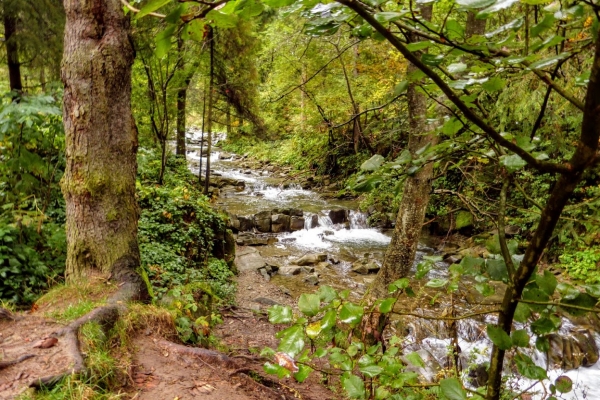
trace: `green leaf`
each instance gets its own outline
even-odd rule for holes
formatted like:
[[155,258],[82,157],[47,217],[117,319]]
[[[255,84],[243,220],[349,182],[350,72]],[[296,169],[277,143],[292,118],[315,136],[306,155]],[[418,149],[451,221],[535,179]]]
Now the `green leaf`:
[[182,36],[185,39],[191,39],[197,42],[202,42],[204,39],[204,31],[205,25],[203,21],[197,19],[192,21],[191,21],[185,25],[184,30]]
[[560,326],[561,322],[560,318],[553,315],[546,317],[542,317],[537,320],[531,324],[531,331],[537,335],[543,335],[548,334],[557,330]]
[[508,282],[508,271],[505,263],[503,259],[486,259],[486,267],[491,280],[499,281]]
[[514,4],[520,0],[496,0],[494,4],[480,11],[476,16],[477,19],[486,19],[489,15],[510,7]]
[[494,325],[487,325],[487,334],[490,339],[496,346],[502,350],[506,350],[510,349],[512,345],[512,341],[508,334],[501,328]]
[[560,293],[561,297],[561,301],[568,300],[572,300],[576,298],[580,295],[581,292],[576,288],[572,285],[566,283],[560,282],[562,283],[557,284],[556,290]]
[[502,33],[508,30],[516,30],[522,26],[524,22],[524,18],[518,18],[506,24],[501,26],[493,31],[486,33],[485,36],[486,38],[490,38],[500,33]]
[[321,333],[322,329],[321,323],[320,321],[316,321],[312,323],[307,325],[306,330],[306,334],[309,338],[314,339]]
[[[574,299],[568,300],[561,300],[561,303],[565,304],[569,304],[575,306],[587,308],[593,308],[596,304],[598,300],[586,293],[579,293],[581,294]],[[584,315],[589,311],[568,307],[560,307],[565,311],[574,316],[579,316]]]
[[372,378],[380,374],[385,370],[381,367],[376,365],[369,365],[371,366],[359,367],[360,372],[364,374],[366,376],[370,378]]
[[526,330],[522,329],[520,330],[516,330],[511,333],[511,338],[513,345],[517,346],[518,347],[529,347],[530,336],[528,334]]
[[360,169],[366,171],[374,171],[378,169],[383,163],[385,159],[383,156],[376,154],[372,156],[372,157],[361,164]]
[[455,229],[459,230],[460,229],[467,227],[469,227],[473,225],[473,216],[470,212],[461,210],[462,211],[457,212],[456,216],[455,225]]
[[552,1],[553,0],[520,0],[520,2],[525,4],[532,5],[539,5],[548,3]]
[[280,378],[283,378],[290,375],[290,371],[283,367],[277,364],[273,364],[269,362],[267,362],[263,365],[263,369],[266,373],[276,375]]
[[421,59],[421,60],[425,65],[430,66],[437,66],[441,64],[444,58],[444,55],[436,55],[425,53],[427,54],[422,54]]
[[[549,296],[544,292],[537,288],[533,287],[534,288],[526,288],[523,293],[523,299],[538,302],[546,302],[549,300]],[[527,304],[531,309],[536,312],[541,312],[547,308],[547,305],[537,304]]]
[[322,285],[317,292],[321,301],[325,303],[329,303],[333,301],[333,300],[337,298],[337,292],[332,287],[327,285]]
[[532,37],[535,37],[539,35],[548,29],[552,28],[556,19],[553,14],[554,13],[548,13],[544,16],[543,20],[536,25],[531,28],[530,32]]
[[341,322],[348,324],[352,327],[356,326],[362,319],[363,315],[363,307],[356,305],[352,303],[346,303],[341,308],[339,317]]
[[294,377],[296,381],[301,383],[307,379],[307,378],[313,370],[313,369],[306,365],[302,364],[301,363],[298,367],[298,372],[294,373]]
[[293,4],[296,0],[262,0],[264,4],[265,4],[272,8],[276,8],[285,7]]
[[167,25],[167,27],[156,36],[155,41],[156,47],[155,52],[156,58],[162,58],[167,54],[171,47],[172,43],[171,39],[176,29],[176,25]]
[[396,298],[386,298],[379,304],[378,309],[380,313],[387,313],[391,312],[396,301]]
[[292,321],[292,309],[288,306],[274,305],[267,310],[268,315],[270,323],[276,324],[283,323],[288,323]]
[[492,78],[482,84],[483,89],[489,92],[494,92],[499,91],[503,89],[506,83],[506,81],[498,77],[492,77]]
[[529,68],[533,70],[534,69],[541,69],[553,65],[566,58],[571,55],[570,54],[569,52],[563,52],[563,53],[537,61],[529,65]]
[[393,91],[393,95],[396,97],[402,94],[407,90],[408,86],[408,81],[402,81],[395,86]]
[[407,44],[406,47],[408,50],[412,52],[421,50],[425,49],[429,47],[433,44],[431,41],[422,41],[420,42],[416,42]]
[[151,0],[143,7],[142,7],[135,17],[136,20],[141,18],[157,10],[167,4],[171,3],[171,0]]
[[454,378],[447,378],[440,381],[440,389],[444,396],[450,400],[463,400],[467,399],[466,392],[463,388],[461,383],[458,379]]
[[427,287],[436,288],[444,287],[448,282],[448,279],[436,278],[427,282],[425,286]]
[[506,155],[501,157],[501,164],[507,167],[508,171],[511,172],[517,171],[527,165],[527,164],[520,156],[516,154],[511,154],[513,155]]
[[365,388],[363,380],[359,377],[347,371],[341,376],[341,382],[343,387],[350,398],[355,399],[365,399]]
[[546,353],[549,351],[550,347],[549,339],[545,336],[541,336],[536,339],[535,348],[541,352]]
[[556,390],[557,390],[562,393],[569,393],[573,388],[573,384],[572,379],[565,375],[561,375],[555,380],[555,384]]
[[485,297],[489,297],[495,293],[495,288],[487,283],[476,283],[475,285],[475,289],[481,294]]
[[600,298],[600,284],[595,284],[593,285],[583,285],[583,287],[589,295],[596,298]]
[[419,367],[424,368],[425,366],[424,360],[422,358],[419,353],[415,352],[411,352],[405,356],[406,360],[416,367]]
[[536,380],[540,380],[547,379],[547,375],[545,370],[543,368],[536,366],[530,357],[521,353],[515,355],[514,359],[517,366],[517,369],[521,375],[527,378]]
[[212,20],[215,26],[221,28],[235,28],[237,25],[238,18],[236,14],[227,14],[219,10],[214,9],[207,13],[205,20],[209,21]]
[[548,271],[544,271],[544,275],[536,275],[535,279],[537,284],[540,289],[548,295],[551,296],[553,295],[558,283],[556,277],[552,273]]
[[380,12],[375,14],[374,13],[374,18],[380,23],[384,24],[401,18],[404,14],[405,13],[393,12]]
[[298,303],[298,307],[300,311],[304,314],[308,316],[314,316],[319,312],[320,308],[320,296],[316,294],[309,294],[303,293],[300,297]]
[[304,330],[302,326],[298,325],[295,325],[277,333],[277,337],[281,339],[278,347],[278,351],[286,353],[293,358],[299,354],[303,349],[305,344],[304,339]]
[[334,326],[335,326],[337,313],[335,312],[337,311],[332,309],[327,311],[321,320],[321,327],[322,331],[330,329]]
[[480,9],[488,6],[494,3],[494,0],[456,0],[456,4],[469,9]]
[[464,63],[460,62],[459,63],[455,63],[451,64],[447,67],[448,72],[452,74],[456,73],[460,73],[466,71],[467,67],[468,66]]

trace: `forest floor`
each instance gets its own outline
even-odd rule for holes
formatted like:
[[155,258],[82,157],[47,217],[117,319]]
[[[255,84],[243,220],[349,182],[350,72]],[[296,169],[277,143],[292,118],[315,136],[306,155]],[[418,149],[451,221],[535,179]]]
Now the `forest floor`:
[[[273,304],[292,305],[292,298],[285,294],[276,286],[267,282],[257,272],[240,272],[236,279],[238,288],[235,305],[221,310],[223,322],[216,327],[213,333],[222,349],[226,349],[227,354],[208,350],[209,356],[191,353],[197,350],[166,340],[173,339],[172,335],[164,335],[160,328],[151,326],[137,330],[129,339],[130,361],[127,366],[120,394],[115,393],[115,398],[183,400],[188,399],[238,400],[246,399],[289,399],[322,400],[339,398],[333,392],[321,384],[316,373],[301,385],[292,378],[280,379],[267,375],[262,368],[265,360],[258,355],[264,346],[276,348],[278,327],[269,323],[266,316],[266,309]],[[63,340],[43,340],[53,337],[65,324],[53,318],[57,309],[69,308],[64,301],[55,301],[51,305],[26,313],[13,314],[16,319],[0,319],[0,399],[37,398],[28,386],[41,377],[57,375],[67,372],[72,362]],[[17,360],[26,355],[32,356],[11,366],[10,361]]]

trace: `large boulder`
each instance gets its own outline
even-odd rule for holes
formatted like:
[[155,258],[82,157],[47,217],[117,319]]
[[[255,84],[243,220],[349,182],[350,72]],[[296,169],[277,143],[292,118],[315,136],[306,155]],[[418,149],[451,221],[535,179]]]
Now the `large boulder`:
[[279,268],[278,272],[279,274],[288,276],[301,274],[300,273],[302,272],[302,268],[299,266],[285,266],[287,267],[283,267]]
[[226,214],[228,215],[227,222],[227,227],[231,229],[233,232],[237,233],[240,229],[240,222],[238,218],[235,214],[229,213]]
[[567,371],[581,367],[589,367],[595,364],[599,358],[599,352],[593,336],[588,329],[581,329],[567,335],[563,335],[555,333],[548,335],[549,344],[550,346],[547,355],[548,364],[552,368],[559,368]]
[[304,229],[305,221],[303,217],[292,216],[291,218],[290,225],[290,231],[298,231]]
[[248,217],[238,216],[239,224],[239,231],[242,232],[247,231],[251,231],[254,227],[254,222],[253,218]]
[[236,251],[235,263],[237,267],[238,271],[256,271],[262,268],[267,266],[266,260],[261,256],[256,248],[250,247],[245,247]]
[[348,222],[348,211],[344,209],[340,209],[338,210],[330,210],[329,213],[329,217],[331,220],[333,224],[341,224],[347,222]]
[[293,264],[300,266],[314,265],[327,260],[327,254],[309,254],[305,255],[293,262]]
[[273,214],[271,217],[271,231],[274,233],[288,232],[290,229],[290,225],[291,219],[289,215],[281,214]]
[[249,232],[242,232],[244,233],[239,233],[236,240],[236,244],[240,246],[261,246],[271,244],[268,237],[261,237]]
[[259,232],[270,232],[271,230],[271,212],[269,211],[262,211],[254,215],[254,224],[256,228]]

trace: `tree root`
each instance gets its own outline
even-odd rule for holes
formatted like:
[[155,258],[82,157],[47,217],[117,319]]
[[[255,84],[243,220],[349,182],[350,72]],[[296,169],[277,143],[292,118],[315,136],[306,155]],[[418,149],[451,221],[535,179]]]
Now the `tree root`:
[[244,385],[251,386],[261,390],[265,399],[290,400],[297,400],[294,395],[278,391],[272,387],[281,388],[279,384],[261,376],[259,381],[248,375],[251,372],[257,372],[245,363],[236,358],[225,355],[216,351],[200,348],[189,347],[164,340],[157,341],[157,344],[166,349],[171,353],[176,353],[184,355],[189,355],[197,357],[207,364],[215,364],[226,369],[234,370],[227,375],[232,376],[236,375],[242,380]]
[[36,356],[32,354],[28,354],[22,356],[15,360],[9,361],[1,361],[0,364],[0,370],[4,369],[17,364],[33,357],[35,357]]
[[116,322],[120,314],[126,309],[127,301],[138,300],[143,292],[142,284],[134,279],[132,282],[122,282],[118,291],[109,298],[106,305],[96,308],[87,314],[72,322],[60,331],[54,333],[53,336],[58,337],[63,337],[63,343],[65,343],[67,352],[73,359],[73,365],[67,372],[60,374],[37,378],[28,385],[34,388],[50,387],[58,383],[66,376],[85,373],[86,369],[84,360],[80,349],[78,336],[79,330],[84,324],[94,321],[100,323],[106,331],[110,329]]

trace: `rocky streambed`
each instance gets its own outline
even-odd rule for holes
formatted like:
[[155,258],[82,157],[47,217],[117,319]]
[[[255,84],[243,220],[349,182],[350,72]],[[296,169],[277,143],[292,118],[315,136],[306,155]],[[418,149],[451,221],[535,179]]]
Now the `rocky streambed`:
[[[211,157],[211,191],[216,204],[229,214],[229,226],[234,233],[237,268],[242,271],[254,271],[295,299],[303,292],[314,292],[318,285],[329,285],[339,290],[350,289],[354,299],[359,300],[378,271],[391,236],[391,216],[375,227],[367,225],[367,215],[357,211],[358,204],[352,199],[337,198],[336,193],[341,188],[338,182],[307,176],[292,175],[292,170],[249,159],[243,156],[222,152],[216,146],[213,153],[202,157],[202,166],[206,167],[206,157]],[[446,322],[421,318],[413,316],[400,317],[393,327],[406,337],[406,351],[417,351],[428,365],[416,370],[426,380],[433,380],[438,372],[449,364],[448,350],[456,338],[460,349],[459,361],[465,374],[465,381],[475,388],[487,379],[484,367],[492,347],[486,335],[486,325],[495,322],[495,315],[485,315],[459,321],[453,325]],[[549,336],[550,348],[547,352],[536,351],[533,338],[529,354],[537,365],[547,370],[551,381],[542,382],[546,389],[558,376],[568,375],[574,383],[574,391],[564,398],[600,399],[600,365],[598,348],[600,344],[600,319],[596,316],[577,319],[563,317],[562,330]],[[458,314],[475,312],[482,308],[496,305],[505,287],[496,284],[496,295],[483,299],[470,283],[460,285],[461,301],[452,300],[438,290],[424,286],[429,279],[448,276],[448,266],[466,255],[485,256],[486,248],[467,241],[463,243],[448,243],[434,237],[424,237],[419,247],[415,267],[425,256],[440,255],[424,280],[413,280],[412,285],[431,300],[417,304],[410,298],[402,301],[401,308],[414,314],[441,315],[451,309]],[[198,174],[200,132],[190,132],[188,159],[191,171]],[[507,384],[513,385],[516,390],[531,387],[544,394],[542,384],[517,378]],[[542,394],[532,398],[545,398]],[[510,226],[507,234],[513,234]]]

